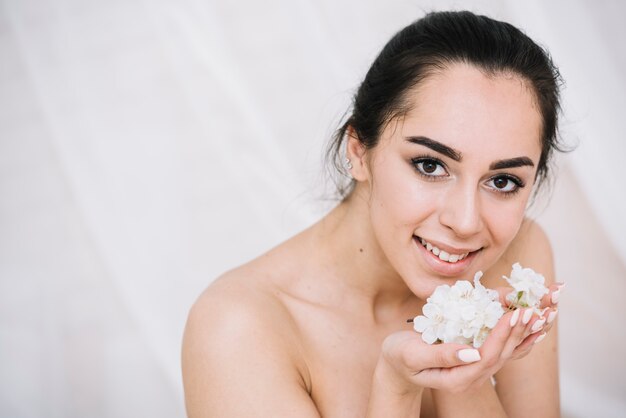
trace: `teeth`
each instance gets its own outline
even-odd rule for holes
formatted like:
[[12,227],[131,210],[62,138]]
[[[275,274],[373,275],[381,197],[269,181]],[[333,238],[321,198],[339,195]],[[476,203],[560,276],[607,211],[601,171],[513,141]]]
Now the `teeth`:
[[466,258],[469,253],[457,254],[450,254],[445,251],[441,250],[430,243],[426,241],[422,238],[420,238],[422,245],[429,251],[430,251],[441,260],[451,263],[455,263]]

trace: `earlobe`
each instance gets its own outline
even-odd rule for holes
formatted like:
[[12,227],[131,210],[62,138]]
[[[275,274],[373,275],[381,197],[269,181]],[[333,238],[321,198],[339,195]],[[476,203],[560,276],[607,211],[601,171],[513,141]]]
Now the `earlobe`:
[[368,173],[366,155],[367,155],[366,148],[359,139],[354,129],[350,126],[347,131],[346,157],[350,162],[350,167],[348,169],[353,178],[358,181],[362,181],[367,180],[369,176]]

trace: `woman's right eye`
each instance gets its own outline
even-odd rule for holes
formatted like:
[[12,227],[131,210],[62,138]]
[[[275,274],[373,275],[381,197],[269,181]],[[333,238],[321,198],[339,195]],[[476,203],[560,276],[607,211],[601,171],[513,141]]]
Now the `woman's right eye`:
[[437,160],[433,159],[426,159],[422,158],[420,159],[414,159],[413,164],[420,174],[427,177],[442,177],[449,176],[445,168],[442,163]]

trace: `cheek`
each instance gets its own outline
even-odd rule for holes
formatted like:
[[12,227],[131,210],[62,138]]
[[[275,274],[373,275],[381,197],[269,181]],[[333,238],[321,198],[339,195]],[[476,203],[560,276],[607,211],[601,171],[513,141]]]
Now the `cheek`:
[[[516,235],[520,227],[525,215],[526,200],[513,200],[504,204],[501,202],[493,202],[486,206],[485,221],[490,232],[496,244],[506,247],[513,239]],[[505,249],[501,248],[502,252]]]
[[381,169],[375,178],[372,189],[371,209],[372,221],[377,224],[384,225],[395,230],[404,229],[411,232],[420,221],[424,219],[435,210],[437,199],[428,189],[428,185],[416,178],[410,171],[397,167],[393,169]]

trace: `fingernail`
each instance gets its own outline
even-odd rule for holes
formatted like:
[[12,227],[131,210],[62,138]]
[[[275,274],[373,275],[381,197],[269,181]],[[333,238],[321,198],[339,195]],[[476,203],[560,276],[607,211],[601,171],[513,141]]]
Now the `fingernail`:
[[555,311],[551,311],[547,318],[547,322],[548,324],[552,322],[553,322],[557,315],[558,311],[559,310],[553,310]]
[[546,320],[544,319],[539,319],[533,323],[533,325],[531,328],[531,333],[534,333],[540,330],[544,324]]
[[534,344],[536,344],[540,342],[545,338],[546,334],[545,332],[538,336],[537,338],[534,342]]
[[466,363],[470,363],[475,362],[480,360],[481,358],[479,351],[475,349],[462,349],[457,352],[458,359]]
[[564,289],[562,288],[566,287],[566,283],[560,283],[557,285],[559,290]]
[[533,309],[531,308],[529,308],[525,310],[522,318],[522,323],[524,324],[528,324],[533,314]]
[[510,319],[510,326],[513,327],[517,324],[519,318],[520,310],[518,309],[516,309]]
[[554,291],[551,296],[551,302],[554,304],[558,303],[559,299],[560,289],[555,291]]

